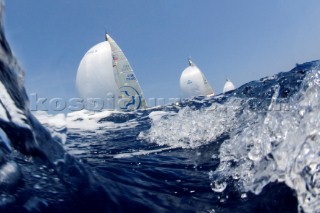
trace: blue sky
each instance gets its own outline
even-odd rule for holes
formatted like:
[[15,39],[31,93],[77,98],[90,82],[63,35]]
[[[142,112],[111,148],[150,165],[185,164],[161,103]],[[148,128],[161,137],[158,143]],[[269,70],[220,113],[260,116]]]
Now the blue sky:
[[80,60],[88,49],[94,45],[104,40],[105,29],[114,38],[125,53],[137,77],[146,97],[179,97],[179,80],[181,72],[187,65],[187,59],[190,55],[193,60],[204,73],[211,84],[216,93],[221,93],[226,77],[231,79],[235,85],[239,86],[249,81],[280,72],[290,70],[296,64],[320,58],[320,0],[270,0],[266,1],[256,0],[143,0],[29,0],[25,1],[17,0],[6,0],[5,5],[5,20],[6,34],[15,55],[26,72],[26,82],[27,94],[36,93],[42,97],[60,97],[65,98],[76,97],[75,83],[76,73]]

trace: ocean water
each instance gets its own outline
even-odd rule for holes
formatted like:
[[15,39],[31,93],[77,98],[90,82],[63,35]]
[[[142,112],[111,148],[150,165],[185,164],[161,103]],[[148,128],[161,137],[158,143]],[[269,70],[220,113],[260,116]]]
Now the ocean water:
[[98,112],[80,111],[67,114],[50,115],[44,112],[30,112],[26,93],[23,84],[23,73],[12,53],[4,35],[1,23],[0,43],[0,212],[209,212],[320,212],[320,92],[320,61],[314,61],[296,65],[292,70],[250,82],[233,91],[212,97],[199,97],[172,105],[162,106],[131,112],[120,112],[110,111]]
[[[127,212],[166,212],[319,212],[318,190],[319,186],[319,125],[319,60],[298,65],[290,71],[248,83],[231,92],[208,98],[200,97],[177,104],[132,112],[122,112],[110,111],[98,112],[80,111],[67,114],[49,115],[43,112],[33,113],[49,131],[53,138],[90,173],[105,194],[98,203],[100,207],[95,211]],[[51,204],[82,211],[83,204],[74,207],[62,200],[60,204]],[[36,187],[45,188],[47,183],[36,183]],[[85,206],[97,205],[95,201],[85,203]],[[71,178],[70,183],[77,182],[77,178]],[[93,197],[98,192],[93,190]]]

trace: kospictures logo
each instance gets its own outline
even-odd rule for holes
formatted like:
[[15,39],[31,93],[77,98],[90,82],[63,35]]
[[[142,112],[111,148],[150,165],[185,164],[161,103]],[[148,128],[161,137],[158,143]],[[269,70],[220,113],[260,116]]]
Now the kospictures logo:
[[[115,109],[126,111],[140,109],[141,107],[141,97],[137,92],[126,89],[118,98],[111,95],[107,98],[92,98],[84,99],[75,97],[66,99],[57,97],[49,98],[40,97],[35,93],[29,94],[30,106],[30,111],[70,111],[68,112],[84,110],[85,109],[91,111],[101,111],[105,109],[110,110],[117,110]],[[286,99],[277,99],[276,101],[272,99],[267,99],[249,98],[247,99],[242,99],[241,104],[238,103],[236,106],[233,106],[234,110],[247,109],[253,111],[289,111],[294,107],[289,104]],[[147,98],[146,101],[148,107],[165,106],[171,105],[182,106],[192,106],[193,101],[199,104],[199,100],[192,99],[170,98]],[[210,107],[210,111],[215,110],[220,103],[213,100]],[[229,107],[232,105],[227,103],[226,102],[225,107]],[[206,104],[204,106],[208,107],[210,106]]]

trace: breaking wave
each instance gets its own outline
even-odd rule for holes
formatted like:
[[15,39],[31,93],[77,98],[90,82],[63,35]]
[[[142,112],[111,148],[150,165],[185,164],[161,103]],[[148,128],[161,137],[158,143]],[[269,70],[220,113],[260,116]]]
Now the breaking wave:
[[[319,60],[302,64],[289,71],[248,83],[233,91],[212,97],[199,97],[172,105],[131,112],[104,111],[92,113],[88,111],[81,111],[68,114],[50,115],[44,112],[31,113],[28,107],[28,100],[23,84],[24,73],[15,59],[5,38],[1,21],[0,45],[0,212],[127,212],[133,210],[143,212],[272,212],[320,212],[320,135],[319,131],[320,111],[320,79]],[[3,15],[3,4],[0,11]]]
[[320,139],[319,135],[320,115],[320,80],[319,61],[298,66],[291,72],[296,74],[307,73],[303,80],[298,78],[290,79],[290,75],[286,76],[285,83],[295,82],[289,86],[283,84],[282,74],[256,82],[256,87],[260,83],[266,84],[266,81],[275,81],[269,88],[270,95],[260,96],[260,98],[250,97],[243,98],[243,92],[251,86],[247,85],[233,92],[225,101],[219,100],[226,97],[215,97],[209,106],[194,109],[188,106],[180,109],[178,113],[166,115],[161,119],[153,120],[151,128],[140,134],[140,138],[152,143],[174,147],[191,148],[196,148],[206,144],[218,142],[219,137],[228,134],[228,138],[221,143],[218,156],[211,156],[220,160],[219,167],[209,173],[212,183],[212,189],[217,192],[223,192],[226,188],[229,177],[237,182],[239,192],[252,192],[258,195],[269,182],[283,182],[297,193],[300,208],[307,212],[320,212]]

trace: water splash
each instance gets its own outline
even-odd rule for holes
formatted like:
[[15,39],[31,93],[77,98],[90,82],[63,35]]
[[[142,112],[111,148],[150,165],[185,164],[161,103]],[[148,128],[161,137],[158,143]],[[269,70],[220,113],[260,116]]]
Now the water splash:
[[[217,171],[222,172],[225,177],[237,175],[240,175],[241,190],[245,191],[249,191],[259,194],[265,185],[271,182],[277,181],[284,182],[296,191],[299,203],[305,212],[320,212],[320,135],[319,131],[320,125],[320,101],[319,97],[320,91],[320,73],[317,65],[313,71],[308,74],[304,80],[300,91],[290,98],[288,105],[290,110],[283,110],[279,111],[273,110],[267,112],[266,116],[260,116],[257,123],[250,125],[245,128],[241,132],[237,132],[221,145],[220,150],[220,165]],[[276,92],[273,97],[272,105],[277,105],[276,99],[280,93]],[[230,162],[234,163],[230,167]]]
[[[148,131],[140,133],[139,138],[148,142],[172,147],[195,148],[214,142],[223,134],[228,134],[230,139],[223,141],[219,150],[220,165],[216,170],[209,173],[209,177],[212,181],[211,187],[214,192],[223,192],[227,186],[229,177],[237,182],[238,188],[241,194],[250,191],[256,194],[260,194],[265,185],[275,181],[283,182],[296,191],[300,207],[306,212],[320,212],[320,135],[319,131],[320,123],[320,83],[319,62],[312,62],[301,66],[297,66],[289,76],[282,73],[272,78],[260,80],[261,84],[251,83],[236,91],[234,96],[229,96],[225,102],[219,103],[219,97],[213,98],[209,107],[201,107],[197,109],[190,107],[184,107],[174,114],[166,115],[162,118],[153,119],[151,127]],[[270,99],[265,102],[250,99],[259,96]],[[303,79],[297,76],[306,74]],[[253,93],[262,91],[263,95]],[[260,90],[255,89],[260,86]]]
[[224,133],[229,131],[237,125],[237,115],[239,112],[240,106],[245,103],[243,100],[236,98],[232,98],[225,104],[214,103],[209,107],[198,110],[194,110],[193,108],[189,107],[182,108],[177,114],[170,113],[169,116],[165,113],[162,119],[152,119],[152,126],[148,131],[142,132],[139,136],[140,139],[145,140],[151,143],[155,143],[159,145],[167,145],[171,147],[194,148],[210,143],[216,139]]

